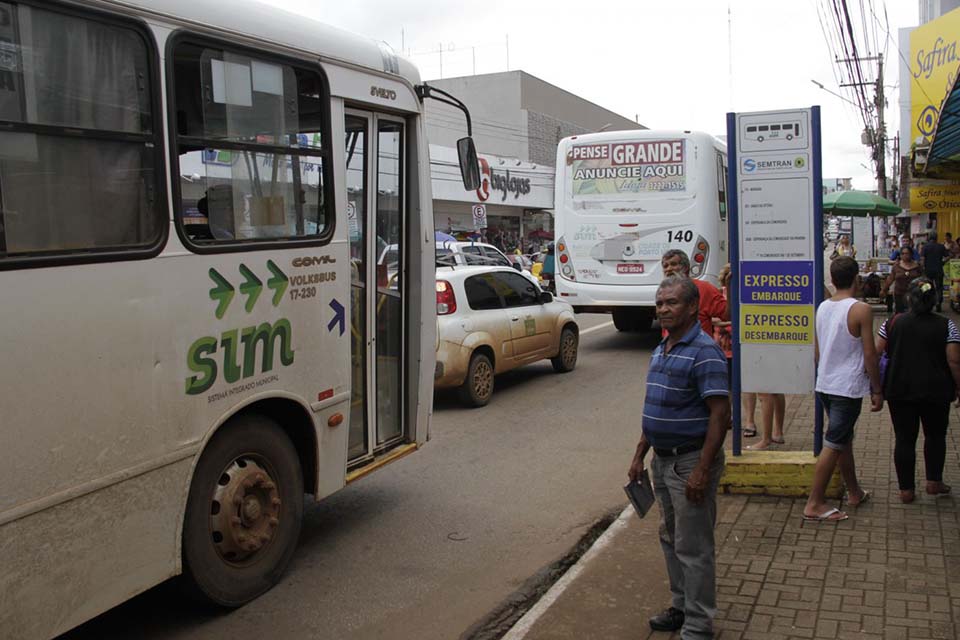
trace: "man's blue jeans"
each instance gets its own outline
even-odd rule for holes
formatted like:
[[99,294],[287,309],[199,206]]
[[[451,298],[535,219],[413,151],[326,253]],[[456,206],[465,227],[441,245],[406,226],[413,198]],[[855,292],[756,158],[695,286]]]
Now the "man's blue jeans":
[[660,541],[665,556],[672,597],[672,606],[685,612],[685,621],[681,633],[682,640],[688,640],[713,638],[713,622],[716,612],[716,573],[714,528],[716,520],[716,498],[719,481],[724,468],[724,453],[720,451],[711,465],[704,502],[698,505],[690,504],[685,495],[687,479],[699,462],[701,451],[696,451],[677,456],[665,457],[654,455],[651,465],[656,496],[661,508]]

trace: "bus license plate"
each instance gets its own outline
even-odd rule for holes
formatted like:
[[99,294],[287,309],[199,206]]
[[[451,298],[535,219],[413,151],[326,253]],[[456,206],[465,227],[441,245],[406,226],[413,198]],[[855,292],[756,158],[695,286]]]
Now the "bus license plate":
[[617,264],[617,274],[640,274],[644,273],[643,264]]

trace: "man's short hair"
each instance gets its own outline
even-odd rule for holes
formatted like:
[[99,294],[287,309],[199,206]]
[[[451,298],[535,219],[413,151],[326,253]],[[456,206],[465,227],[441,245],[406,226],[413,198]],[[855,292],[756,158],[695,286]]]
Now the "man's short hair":
[[669,259],[675,256],[679,256],[682,268],[684,269],[686,273],[689,273],[691,267],[689,257],[683,250],[677,249],[671,249],[662,254],[661,262]]
[[830,265],[830,270],[831,280],[834,286],[839,289],[848,289],[852,287],[859,272],[859,266],[856,260],[848,256],[841,256],[834,259]]
[[686,304],[692,304],[699,305],[699,291],[693,280],[687,277],[675,275],[671,275],[662,280],[657,289],[679,287],[681,300]]
[[947,239],[952,239],[952,235],[951,232],[947,232],[946,231],[945,236]]

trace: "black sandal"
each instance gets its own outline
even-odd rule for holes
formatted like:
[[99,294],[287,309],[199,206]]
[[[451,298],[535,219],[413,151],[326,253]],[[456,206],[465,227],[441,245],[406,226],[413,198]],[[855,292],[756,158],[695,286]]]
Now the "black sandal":
[[757,437],[757,431],[756,427],[745,427],[742,431],[743,437]]

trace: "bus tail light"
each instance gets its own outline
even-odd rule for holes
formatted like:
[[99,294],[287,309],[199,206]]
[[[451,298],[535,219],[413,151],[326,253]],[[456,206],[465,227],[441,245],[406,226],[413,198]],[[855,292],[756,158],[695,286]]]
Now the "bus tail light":
[[559,272],[566,280],[576,281],[575,271],[569,251],[569,247],[566,244],[563,238],[560,238],[556,244],[557,259],[560,264]]
[[452,287],[449,282],[442,280],[436,280],[436,293],[437,315],[448,315],[456,312],[457,307],[455,295]]
[[698,236],[694,247],[694,251],[692,256],[691,271],[691,277],[698,277],[703,275],[709,255],[709,244],[702,236]]

